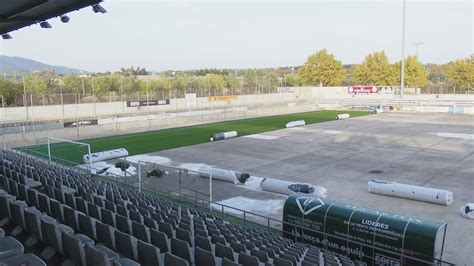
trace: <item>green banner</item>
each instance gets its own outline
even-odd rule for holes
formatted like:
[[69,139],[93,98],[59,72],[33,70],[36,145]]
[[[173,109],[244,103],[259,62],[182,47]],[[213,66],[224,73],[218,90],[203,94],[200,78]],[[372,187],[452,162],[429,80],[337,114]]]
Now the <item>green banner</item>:
[[[403,215],[396,214],[336,201],[308,196],[303,194],[289,196],[284,206],[283,219],[285,223],[283,227],[285,237],[329,249],[348,256],[353,259],[363,261],[371,265],[426,265],[430,264],[439,257],[446,224],[439,222]],[[407,259],[408,255],[417,259]],[[427,261],[423,263],[418,260]]]

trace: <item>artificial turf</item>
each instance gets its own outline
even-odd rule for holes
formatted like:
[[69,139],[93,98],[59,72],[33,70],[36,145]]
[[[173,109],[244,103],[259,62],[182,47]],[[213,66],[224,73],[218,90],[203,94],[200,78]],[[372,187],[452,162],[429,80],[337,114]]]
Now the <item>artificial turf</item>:
[[[341,111],[330,111],[317,111],[265,117],[237,120],[183,127],[165,129],[136,133],[80,140],[91,145],[91,152],[95,152],[119,148],[126,148],[130,155],[143,154],[163,150],[208,142],[210,134],[235,130],[241,136],[271,131],[284,128],[285,123],[296,120],[305,120],[306,124],[311,124],[335,120],[336,115],[342,113]],[[64,160],[82,164],[82,157],[87,151],[84,146],[81,147],[76,144],[64,143],[56,143],[51,145],[51,153],[53,158],[60,158]],[[21,150],[30,151],[37,155],[47,156],[47,145],[40,145],[23,148]],[[344,113],[349,113],[351,117],[356,117],[370,114],[373,112],[363,111],[344,111]]]

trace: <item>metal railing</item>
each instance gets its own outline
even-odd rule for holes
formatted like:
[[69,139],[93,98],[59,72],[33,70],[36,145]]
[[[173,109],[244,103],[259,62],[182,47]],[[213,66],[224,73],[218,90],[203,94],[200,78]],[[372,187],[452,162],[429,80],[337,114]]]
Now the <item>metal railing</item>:
[[[335,235],[313,229],[306,226],[285,221],[248,211],[200,197],[198,195],[209,195],[186,187],[182,187],[195,192],[194,196],[174,190],[160,187],[153,183],[153,186],[142,186],[141,189],[144,194],[158,197],[162,199],[196,209],[213,215],[229,222],[241,225],[245,227],[260,229],[269,233],[286,237],[296,242],[300,242],[320,247],[327,250],[331,250],[338,249],[331,245],[329,239],[335,239],[347,243],[344,248],[340,245],[338,253],[344,253],[343,250],[348,250],[349,244],[353,246],[360,246],[359,251],[363,248],[388,254],[400,257],[400,261],[409,260],[421,265],[456,265],[442,259],[442,250],[439,258],[434,259],[434,261],[415,257],[405,254],[396,252]],[[65,165],[82,174],[90,175],[90,169],[88,166],[78,166],[77,163],[54,157],[51,163],[47,158],[47,154],[43,154],[39,152],[28,149],[24,149],[20,151],[15,151],[62,167]],[[107,176],[91,175],[92,176],[123,188],[135,190],[139,189],[138,181],[134,183],[127,182],[123,177],[111,173]],[[355,260],[370,261],[374,261],[374,256],[360,252],[358,256],[351,255]],[[308,239],[314,239],[314,235],[318,235],[323,236],[317,241],[318,244],[313,243]],[[294,229],[291,231],[285,231],[284,226],[289,226]],[[442,246],[443,251],[446,232],[446,226],[445,228]],[[235,215],[236,212],[241,213],[241,215]],[[101,170],[94,167],[93,170]],[[266,222],[258,222],[259,219]],[[32,152],[30,155],[26,152]],[[347,253],[343,255],[350,255]]]

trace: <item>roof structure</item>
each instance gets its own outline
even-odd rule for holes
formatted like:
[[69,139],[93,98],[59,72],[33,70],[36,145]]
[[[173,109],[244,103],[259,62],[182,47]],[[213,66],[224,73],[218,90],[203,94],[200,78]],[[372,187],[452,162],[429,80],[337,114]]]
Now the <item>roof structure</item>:
[[[8,34],[8,33],[33,24],[45,22],[47,20],[52,18],[61,16],[72,11],[78,10],[92,5],[94,12],[106,13],[105,9],[97,5],[103,0],[13,0],[15,1],[9,0],[6,1],[0,1],[0,34]],[[67,22],[69,19],[65,17],[63,22]],[[40,26],[47,27],[47,23]]]

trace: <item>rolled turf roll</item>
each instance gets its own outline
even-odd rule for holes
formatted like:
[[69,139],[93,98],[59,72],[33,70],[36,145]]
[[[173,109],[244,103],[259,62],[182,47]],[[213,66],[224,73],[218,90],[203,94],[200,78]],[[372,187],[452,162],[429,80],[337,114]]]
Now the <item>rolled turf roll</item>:
[[305,126],[305,121],[303,120],[296,120],[298,121],[294,121],[288,122],[285,126],[286,128],[290,128],[295,127]]
[[474,203],[468,203],[470,202],[463,204],[460,209],[460,212],[463,217],[470,219],[474,219]]
[[351,116],[347,113],[342,113],[344,114],[340,114],[336,116],[336,119],[339,120],[343,119],[347,119]]
[[230,131],[228,132],[216,133],[210,136],[210,138],[209,138],[211,142],[214,141],[222,140],[232,138],[237,136],[239,134],[235,131]]
[[327,189],[323,187],[315,186],[311,184],[294,182],[282,180],[271,178],[264,178],[260,185],[263,191],[267,191],[286,195],[290,195],[296,193],[302,193],[314,195],[314,196],[323,198],[327,197]]
[[[209,166],[201,166],[199,169],[200,172],[203,172],[208,174],[212,174],[212,178],[215,179],[228,182],[234,183],[245,183],[248,178],[250,178],[250,174],[246,173],[230,170],[216,168]],[[210,177],[207,175],[200,175],[203,177]]]
[[377,114],[379,113],[383,113],[383,109],[374,109],[374,113]]
[[83,159],[84,163],[87,163],[92,162],[90,163],[97,162],[112,159],[128,156],[129,155],[128,151],[124,148],[120,148],[118,149],[108,150],[99,152],[91,153],[91,158],[89,158],[89,154],[84,154]]
[[450,191],[418,186],[397,183],[391,181],[375,179],[368,182],[368,189],[370,193],[385,195],[409,199],[433,203],[443,205],[452,205],[454,200],[453,195],[454,194]]

